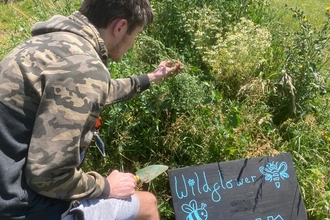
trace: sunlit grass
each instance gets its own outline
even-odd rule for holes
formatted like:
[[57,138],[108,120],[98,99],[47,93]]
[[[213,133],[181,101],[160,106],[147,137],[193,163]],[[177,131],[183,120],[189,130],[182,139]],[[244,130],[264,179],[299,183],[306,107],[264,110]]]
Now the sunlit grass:
[[[317,29],[321,29],[326,21],[327,17],[325,15],[330,6],[330,2],[322,0],[313,0],[315,1],[307,0],[269,0],[272,7],[277,12],[281,22],[283,26],[289,30],[297,30],[301,28],[298,23],[292,21],[292,14],[288,12],[289,8],[297,8],[303,11],[306,16],[306,20],[307,20]],[[330,70],[330,60],[324,64],[323,70]],[[329,47],[326,54],[325,52],[325,60],[329,60],[330,49]]]
[[0,20],[0,48],[1,46],[0,55],[0,59],[4,57],[7,52],[19,43],[30,36],[30,30],[32,26],[36,21],[30,13],[29,6],[31,2],[25,1],[21,1],[19,2],[15,2],[7,4],[0,4],[0,9],[1,13]]
[[26,0],[24,1],[11,1],[7,4],[5,4],[0,0],[0,60],[4,57],[7,52],[19,43],[26,39],[30,37],[30,31],[32,27],[36,22],[46,20],[52,16],[56,14],[68,14],[77,8],[78,3],[80,0],[67,1],[37,0]]
[[[307,18],[314,26],[318,26],[322,25],[325,21],[325,17],[324,15],[326,11],[326,8],[330,6],[330,2],[328,2],[324,0],[312,0],[314,1],[308,0],[269,0],[271,4],[275,7],[279,9],[287,7],[288,8],[292,7],[295,8],[297,7],[304,11],[307,16]],[[287,12],[286,14],[283,18],[283,22],[289,26],[290,27],[291,25],[289,17],[290,16]]]

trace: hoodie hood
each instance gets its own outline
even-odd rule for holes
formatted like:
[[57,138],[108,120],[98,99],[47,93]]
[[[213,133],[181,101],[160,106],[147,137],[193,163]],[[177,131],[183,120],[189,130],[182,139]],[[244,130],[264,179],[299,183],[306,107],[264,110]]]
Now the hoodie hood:
[[71,15],[67,17],[60,15],[56,15],[44,22],[39,22],[34,25],[32,29],[32,36],[47,34],[57,32],[67,32],[72,33],[81,37],[88,41],[94,48],[104,63],[108,60],[107,51],[105,44],[98,31],[90,22],[86,16],[82,15],[78,10]]

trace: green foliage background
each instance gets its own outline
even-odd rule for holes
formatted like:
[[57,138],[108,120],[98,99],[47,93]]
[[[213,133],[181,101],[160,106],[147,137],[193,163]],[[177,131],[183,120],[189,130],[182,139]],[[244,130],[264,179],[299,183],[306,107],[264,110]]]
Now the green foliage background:
[[[308,216],[312,220],[330,219],[330,161],[329,74],[330,5],[318,13],[318,24],[311,23],[308,15],[298,8],[291,8],[260,0],[233,1],[217,0],[176,0],[151,0],[156,16],[156,21],[139,36],[135,45],[124,57],[120,63],[109,63],[109,70],[113,78],[151,72],[162,59],[179,59],[185,65],[185,70],[174,78],[167,80],[160,85],[153,85],[151,89],[129,101],[105,108],[102,113],[103,123],[101,133],[107,148],[107,157],[102,158],[92,144],[84,169],[97,171],[106,175],[113,169],[119,169],[126,172],[133,172],[150,164],[165,164],[174,168],[288,152],[292,154]],[[45,20],[56,13],[68,15],[78,7],[80,0],[43,0],[25,0],[0,3],[0,60],[11,49],[29,36],[31,27],[36,21]],[[150,184],[139,186],[156,194],[162,219],[173,220],[174,216],[169,187],[168,177],[164,174]]]

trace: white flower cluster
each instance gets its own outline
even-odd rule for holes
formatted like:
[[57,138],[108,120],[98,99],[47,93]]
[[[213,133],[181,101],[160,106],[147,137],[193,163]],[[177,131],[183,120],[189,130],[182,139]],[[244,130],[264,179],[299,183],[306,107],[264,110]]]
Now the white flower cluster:
[[204,52],[204,60],[210,64],[214,70],[222,74],[231,74],[227,71],[233,71],[244,74],[245,73],[252,68],[254,69],[264,62],[264,55],[268,52],[271,45],[271,34],[266,28],[262,28],[246,18],[241,18],[240,22],[235,25],[224,37],[219,34],[216,35],[217,41],[209,50]]
[[[205,7],[190,11],[189,11],[181,16],[185,24],[185,29],[187,33],[191,34],[193,40],[192,44],[199,50],[203,53],[209,50],[209,48],[213,45],[216,40],[216,34],[222,32],[222,20],[227,18],[221,18],[220,12],[216,9],[212,9],[209,7]],[[225,14],[229,16],[231,15]]]
[[[270,32],[265,28],[255,24],[250,20],[243,17],[234,25],[230,21],[232,16],[228,13],[222,13],[209,7],[205,7],[197,10],[193,10],[182,16],[185,23],[185,30],[192,35],[192,45],[203,55],[203,59],[212,69],[218,79],[229,85],[234,81],[239,84],[254,78],[260,68],[266,61],[266,57],[271,57],[271,51],[270,49],[272,37]],[[241,85],[235,85],[240,87]]]

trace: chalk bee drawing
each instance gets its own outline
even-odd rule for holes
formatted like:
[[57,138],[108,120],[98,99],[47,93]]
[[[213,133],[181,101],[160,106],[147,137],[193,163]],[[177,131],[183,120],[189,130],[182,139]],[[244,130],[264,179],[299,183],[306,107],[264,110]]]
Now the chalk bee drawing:
[[265,166],[261,166],[259,169],[260,172],[265,176],[265,180],[270,182],[274,181],[277,188],[280,188],[280,177],[283,181],[285,178],[289,178],[289,176],[286,172],[288,167],[286,162],[282,162],[278,167],[278,162],[273,162],[275,161],[267,163]]
[[192,200],[188,203],[190,204],[183,204],[181,207],[182,210],[186,213],[188,213],[188,215],[186,218],[186,220],[207,220],[208,218],[208,213],[206,209],[205,208],[207,205],[205,203],[201,203],[201,207],[199,209],[196,200]]

